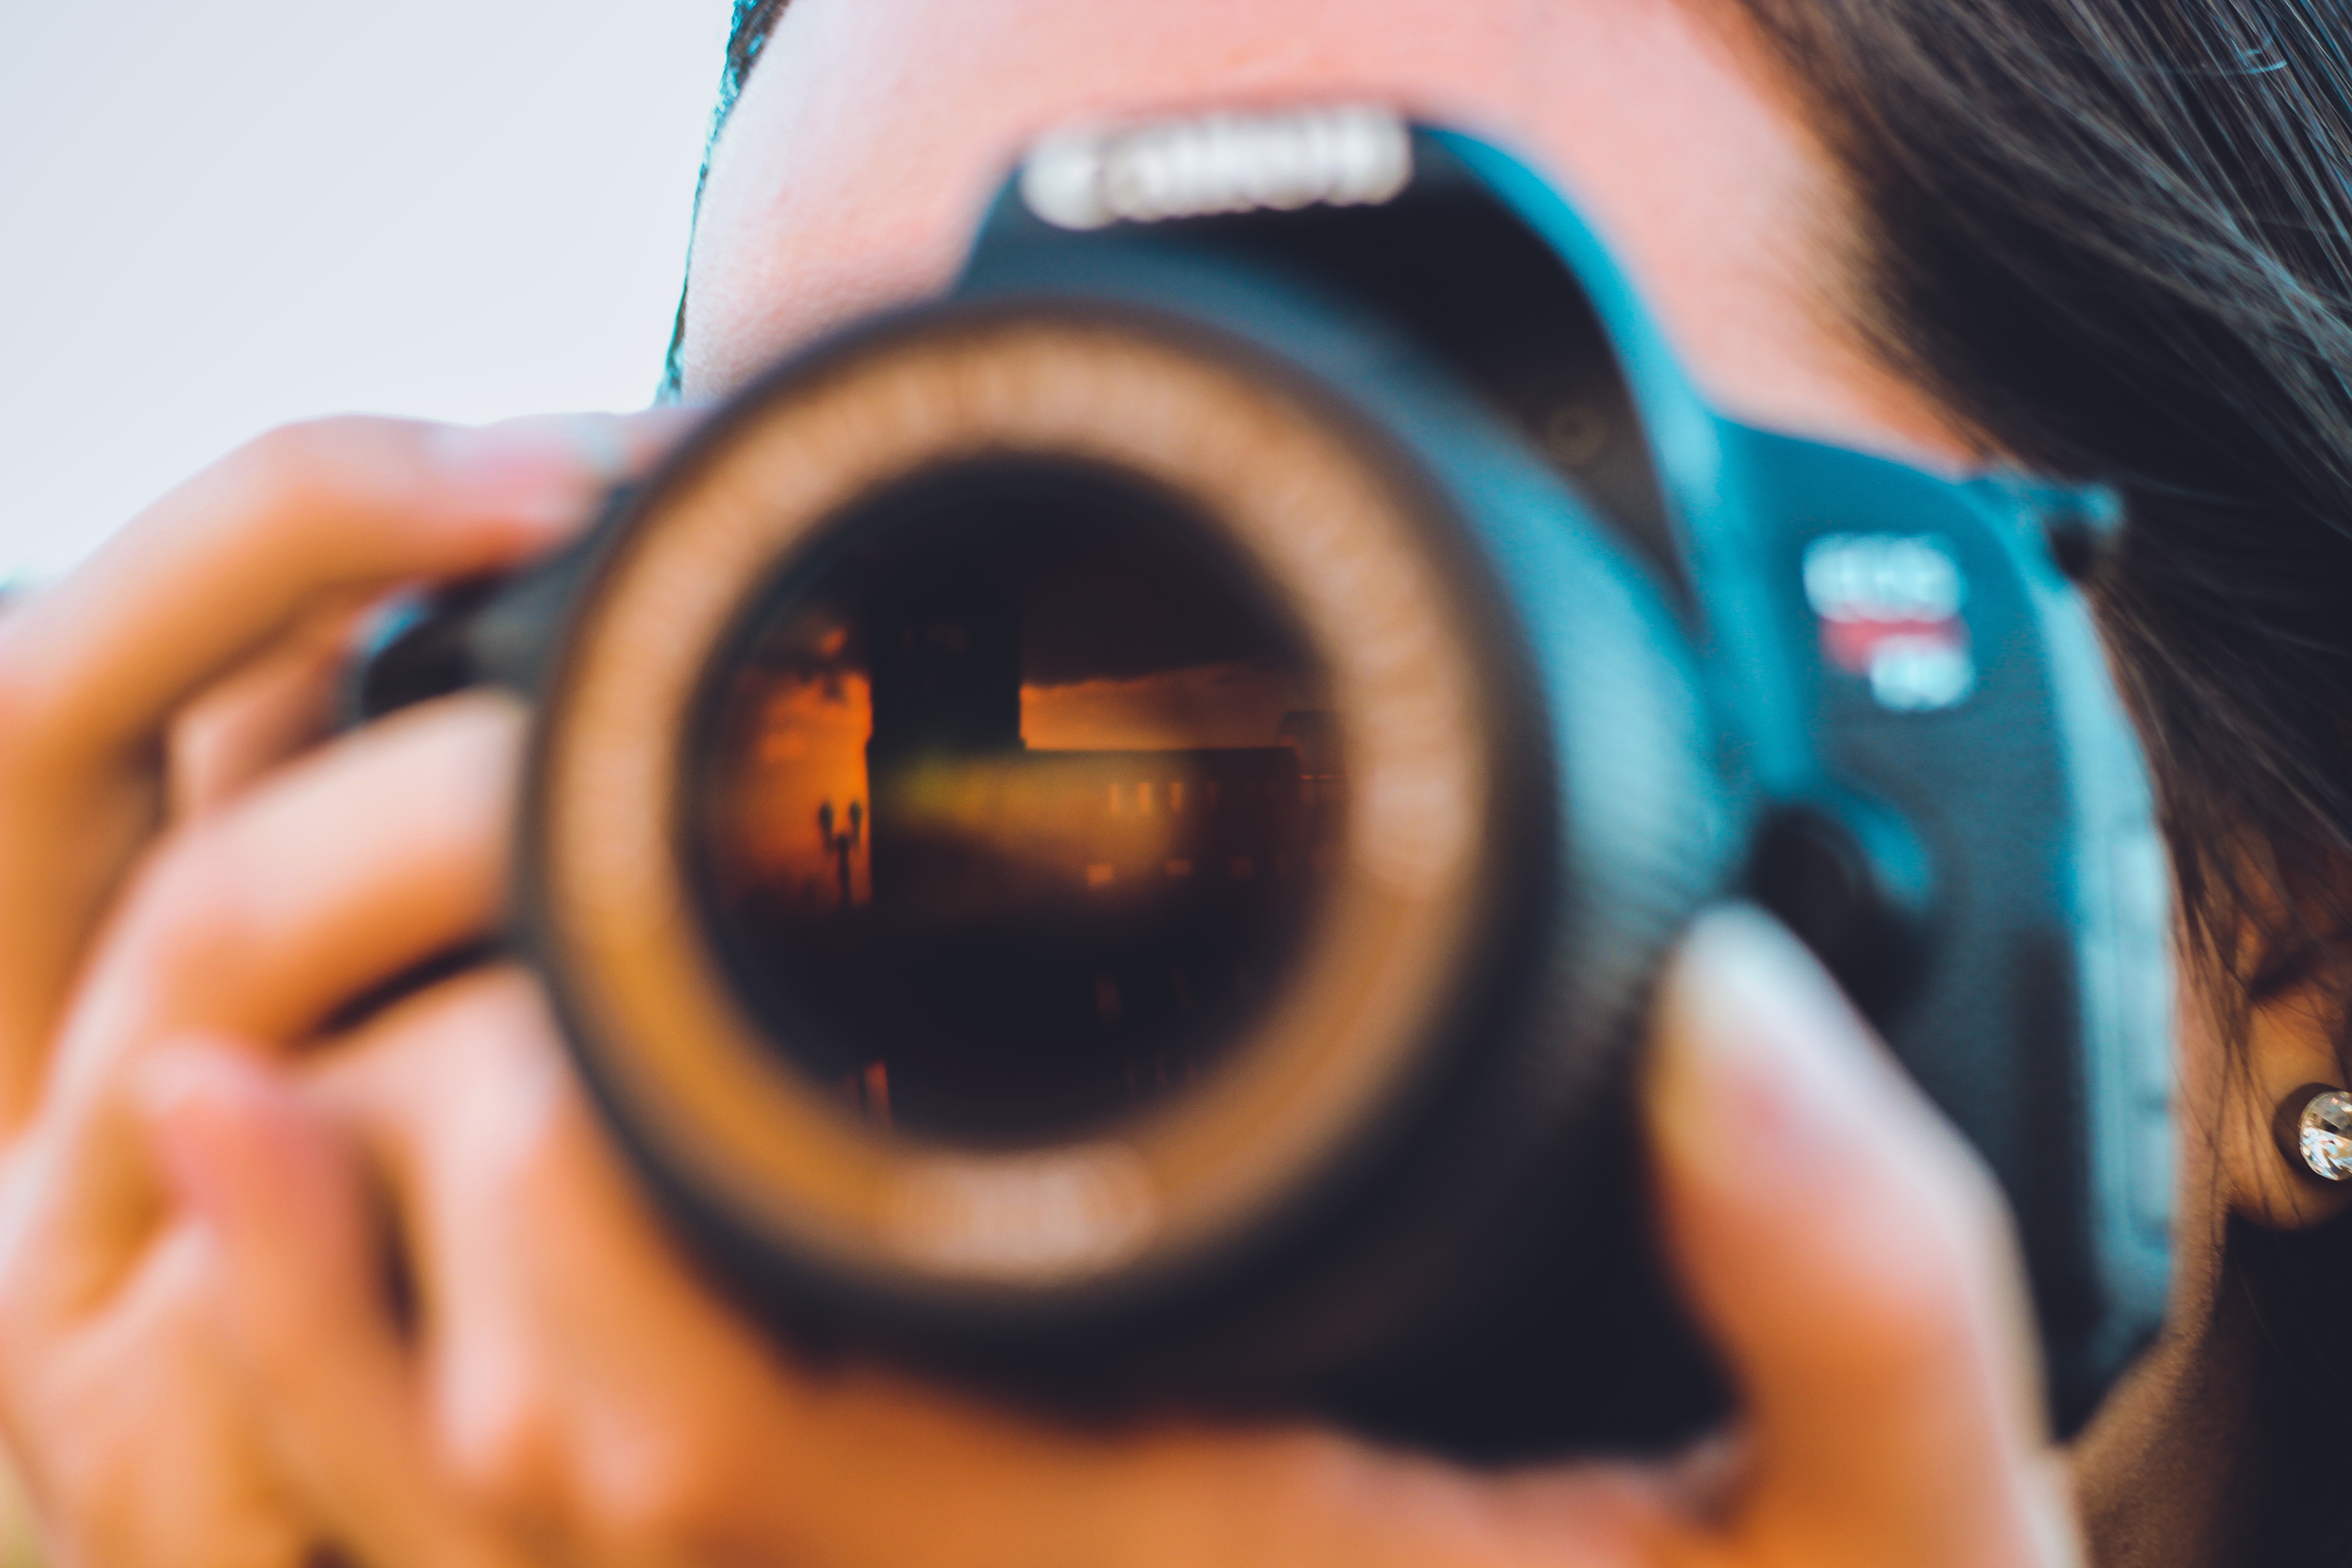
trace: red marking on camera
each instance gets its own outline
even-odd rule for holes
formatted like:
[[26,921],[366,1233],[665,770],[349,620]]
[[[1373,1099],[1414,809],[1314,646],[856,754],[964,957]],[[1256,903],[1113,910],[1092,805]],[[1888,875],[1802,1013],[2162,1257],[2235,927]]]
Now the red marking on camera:
[[1823,656],[1834,667],[1849,674],[1868,676],[1883,646],[1897,639],[1965,652],[1968,643],[1966,624],[1958,616],[1934,620],[1907,619],[1895,620],[1825,617],[1820,619]]

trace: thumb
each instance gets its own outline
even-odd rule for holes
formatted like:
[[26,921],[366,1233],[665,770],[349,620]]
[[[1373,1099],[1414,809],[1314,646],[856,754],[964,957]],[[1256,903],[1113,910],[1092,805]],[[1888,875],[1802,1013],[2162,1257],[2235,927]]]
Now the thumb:
[[2032,1328],[2004,1209],[1984,1169],[1898,1068],[1806,952],[1777,924],[1750,909],[1710,912],[1694,927],[1664,984],[1644,1100],[1667,1254],[1696,1311],[1726,1357],[1744,1400],[1754,1467],[1728,1528],[1770,1556],[1819,1563],[2024,1564],[2071,1561],[2068,1527],[2044,1445]]
[[160,1051],[146,1070],[141,1095],[163,1171],[216,1253],[223,1336],[289,1485],[326,1532],[369,1564],[430,1563],[461,1568],[503,1568],[512,1559],[462,1509],[440,1479],[424,1436],[422,1409],[388,1291],[386,1238],[355,1151],[302,1095],[287,1072],[257,1051],[227,1042],[178,1041]]

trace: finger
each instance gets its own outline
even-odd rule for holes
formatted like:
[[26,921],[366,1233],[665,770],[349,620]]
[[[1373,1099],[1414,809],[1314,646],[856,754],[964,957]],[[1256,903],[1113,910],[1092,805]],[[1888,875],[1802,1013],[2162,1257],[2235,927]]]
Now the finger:
[[2032,1341],[2012,1242],[1996,1194],[1979,1164],[1899,1071],[1794,939],[1752,910],[1711,913],[1696,927],[1665,980],[1645,1103],[1667,1246],[1691,1299],[1730,1363],[1754,1431],[1751,1486],[1732,1528],[1766,1537],[1852,1543],[1852,1561],[1932,1563],[2043,1562],[2063,1531],[2044,1467]]
[[529,421],[477,431],[352,417],[289,427],[250,445],[163,499],[72,574],[0,617],[0,929],[11,933],[10,963],[0,973],[0,1114],[22,1106],[37,1049],[116,880],[163,811],[162,729],[184,701],[276,639],[318,600],[413,578],[465,574],[503,566],[545,548],[584,516],[629,437],[576,421]]
[[362,1133],[391,1184],[412,1264],[437,1448],[467,1496],[584,1563],[656,1564],[736,1560],[750,1545],[729,1533],[753,1498],[773,1490],[782,1457],[773,1437],[802,1408],[801,1392],[769,1342],[704,1291],[608,1149],[566,1065],[534,984],[511,968],[478,971],[402,1005],[317,1066],[316,1092]]
[[[612,1155],[557,1050],[536,990],[516,971],[482,971],[410,1001],[312,1068],[320,1099],[367,1133],[410,1247],[438,1451],[470,1500],[583,1563],[647,1564],[739,1560],[929,1568],[1015,1568],[1047,1560],[1145,1568],[1204,1563],[1399,1568],[1441,1562],[1465,1568],[1624,1568],[1649,1562],[1674,1527],[1666,1497],[1630,1470],[1552,1473],[1506,1485],[1316,1431],[1161,1428],[1123,1436],[1070,1430],[879,1372],[803,1373],[731,1306],[709,1293]],[[910,1479],[923,1489],[924,1508],[904,1505]]]
[[509,695],[472,690],[396,714],[308,757],[164,842],[135,880],[89,968],[89,982],[61,1036],[60,1074],[105,1059],[121,1043],[183,1028],[218,1027],[274,1039],[299,1038],[348,1002],[428,957],[493,931],[505,902],[509,823],[527,716]]
[[[1181,1568],[1204,1563],[1241,1568],[1623,1568],[1696,1560],[1672,1556],[1687,1540],[1661,1489],[1634,1467],[1574,1466],[1506,1477],[1464,1469],[1433,1458],[1382,1450],[1345,1434],[1300,1426],[1157,1426],[1124,1433],[1071,1431],[897,1378],[858,1370],[828,1379],[778,1445],[775,1534],[808,1563],[890,1563],[903,1568],[1009,1568],[1045,1561],[1084,1562],[1108,1568]],[[925,1477],[925,1510],[895,1505],[908,1474]]]
[[[337,719],[337,701],[351,667],[356,628],[382,600],[364,595],[347,605],[330,599],[272,647],[190,701],[171,725],[171,815],[176,819],[206,807],[326,735]],[[634,479],[654,461],[695,418],[694,411],[671,407],[622,419],[579,416],[565,422],[569,433],[595,457],[593,465],[599,473]]]
[[[278,643],[194,700],[173,721],[171,738],[171,815],[177,818],[203,809],[327,734],[336,720],[337,699],[352,661],[355,629],[379,600],[363,594],[346,605],[330,598]],[[637,478],[695,420],[697,411],[668,407],[625,418],[581,416],[561,421],[600,475],[615,479]]]
[[122,1289],[91,1318],[14,1348],[9,1407],[50,1534],[50,1559],[59,1563],[103,1563],[109,1568],[304,1568],[318,1539],[277,1481],[277,1467],[245,1413],[240,1390],[221,1357],[208,1301],[215,1279],[209,1249],[192,1226],[175,1224],[149,1248]]
[[222,1331],[251,1392],[253,1406],[295,1493],[333,1537],[363,1563],[501,1568],[520,1557],[448,1491],[435,1466],[419,1424],[416,1384],[386,1301],[384,1238],[355,1156],[286,1078],[248,1047],[189,1040],[152,1063],[145,1105],[160,1151],[178,1191],[212,1242],[220,1263]]
[[584,519],[618,458],[603,422],[537,418],[476,429],[367,418],[342,418],[286,427],[247,446],[158,502],[67,579],[34,598],[0,631],[0,654],[25,656],[26,664],[5,664],[16,734],[41,754],[26,772],[37,777],[139,747],[186,698],[286,629],[322,592],[362,590],[408,579],[467,574],[503,566],[546,548]]
[[523,719],[517,704],[494,693],[470,693],[404,713],[299,763],[234,804],[183,828],[141,878],[91,967],[81,1002],[65,1026],[45,1111],[20,1154],[39,1205],[12,1229],[7,1245],[48,1256],[38,1279],[61,1308],[104,1294],[156,1217],[155,1181],[125,1096],[141,1054],[171,1035],[205,1029],[279,1041],[302,1038],[352,997],[496,926],[503,902],[509,800]]
[[215,807],[282,763],[328,736],[333,724],[336,695],[348,660],[353,627],[364,611],[363,605],[329,603],[304,617],[283,638],[194,698],[173,720],[168,730],[166,817],[174,823]]

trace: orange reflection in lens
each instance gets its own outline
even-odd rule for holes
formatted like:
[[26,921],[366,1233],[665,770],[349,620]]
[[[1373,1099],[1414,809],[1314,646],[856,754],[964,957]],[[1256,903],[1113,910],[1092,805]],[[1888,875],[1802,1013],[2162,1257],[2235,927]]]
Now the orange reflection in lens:
[[1296,672],[1237,662],[1181,668],[1123,679],[1098,679],[1061,685],[1024,684],[1020,690],[1023,742],[1033,751],[1171,751],[1256,747],[1274,744],[1285,715],[1315,705],[1306,684]]
[[870,814],[866,747],[873,725],[870,684],[861,672],[745,670],[730,700],[732,754],[752,763],[727,771],[730,793],[719,808],[730,849],[723,869],[731,883],[761,886],[771,900],[813,913],[866,903],[871,896],[866,851]]

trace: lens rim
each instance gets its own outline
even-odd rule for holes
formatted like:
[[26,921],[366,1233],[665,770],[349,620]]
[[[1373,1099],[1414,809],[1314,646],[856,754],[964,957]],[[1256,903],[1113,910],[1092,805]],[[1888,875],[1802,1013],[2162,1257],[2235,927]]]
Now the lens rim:
[[[1431,550],[1429,500],[1365,429],[1253,350],[1130,307],[1032,303],[939,308],[871,329],[754,388],[654,482],[602,557],[574,611],[547,688],[525,795],[525,882],[533,933],[580,1055],[616,1117],[666,1171],[755,1235],[855,1277],[916,1288],[1028,1295],[1175,1268],[1257,1215],[1268,1194],[1309,1185],[1402,1088],[1469,955],[1501,755],[1475,613]],[[768,1045],[701,938],[679,764],[710,661],[782,559],[841,510],[919,466],[992,456],[1065,458],[1129,469],[1187,500],[1285,596],[1331,681],[1354,801],[1323,924],[1286,989],[1217,1075],[1102,1135],[1029,1151],[982,1151],[877,1135],[845,1118]]]

